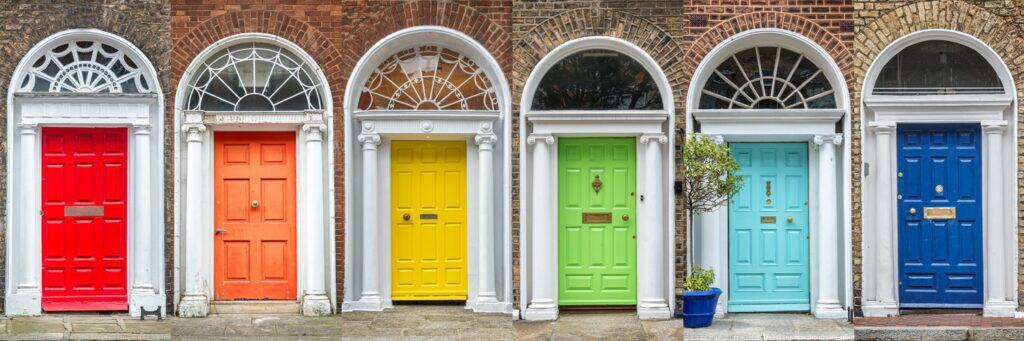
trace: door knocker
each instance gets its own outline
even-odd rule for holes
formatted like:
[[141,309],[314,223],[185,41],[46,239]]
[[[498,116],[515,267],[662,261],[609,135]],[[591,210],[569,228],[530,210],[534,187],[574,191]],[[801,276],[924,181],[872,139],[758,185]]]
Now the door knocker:
[[769,198],[765,200],[766,205],[770,205],[772,204],[771,195],[772,195],[771,188],[771,181],[766,181],[766,188],[765,195]]
[[597,193],[598,193],[602,187],[603,184],[601,180],[599,175],[595,175],[594,179],[592,183],[592,186],[596,194]]

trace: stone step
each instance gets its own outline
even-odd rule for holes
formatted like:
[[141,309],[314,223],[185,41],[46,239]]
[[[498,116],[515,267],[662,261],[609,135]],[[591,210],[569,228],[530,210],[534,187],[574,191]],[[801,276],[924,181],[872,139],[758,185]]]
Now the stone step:
[[215,301],[210,304],[210,314],[287,314],[296,315],[301,313],[301,307],[299,302],[293,301]]
[[1020,327],[969,327],[961,326],[939,327],[909,327],[903,326],[887,327],[865,326],[855,326],[855,339],[860,340],[876,340],[881,341],[894,340],[920,341],[944,340],[1024,340],[1024,328]]

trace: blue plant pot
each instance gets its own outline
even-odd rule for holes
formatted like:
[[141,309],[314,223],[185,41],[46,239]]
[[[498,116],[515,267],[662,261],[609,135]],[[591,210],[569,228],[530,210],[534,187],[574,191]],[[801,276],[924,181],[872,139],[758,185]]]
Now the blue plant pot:
[[703,291],[683,292],[683,317],[684,327],[689,328],[701,328],[710,326],[714,316],[718,300],[722,292],[719,288],[711,288],[711,290]]

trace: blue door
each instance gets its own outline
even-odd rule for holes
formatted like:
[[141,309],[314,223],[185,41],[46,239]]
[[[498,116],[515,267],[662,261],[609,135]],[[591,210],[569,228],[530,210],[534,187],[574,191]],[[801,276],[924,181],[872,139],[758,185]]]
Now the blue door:
[[745,181],[740,192],[730,198],[729,211],[729,293],[728,312],[809,311],[808,190],[807,143],[732,143],[729,148],[741,167],[739,174]]
[[897,203],[899,251],[899,299],[901,308],[981,308],[983,303],[982,196],[980,124],[902,124],[897,127],[898,138]]

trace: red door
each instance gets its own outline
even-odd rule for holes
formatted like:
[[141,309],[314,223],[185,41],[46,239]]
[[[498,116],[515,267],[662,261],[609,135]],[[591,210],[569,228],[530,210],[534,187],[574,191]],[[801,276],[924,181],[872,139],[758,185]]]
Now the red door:
[[217,300],[296,299],[296,256],[295,233],[296,220],[295,159],[295,134],[291,132],[217,132],[214,137],[215,239],[215,296]]
[[127,310],[127,200],[127,130],[122,128],[42,128],[42,309],[48,311]]

